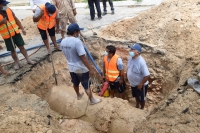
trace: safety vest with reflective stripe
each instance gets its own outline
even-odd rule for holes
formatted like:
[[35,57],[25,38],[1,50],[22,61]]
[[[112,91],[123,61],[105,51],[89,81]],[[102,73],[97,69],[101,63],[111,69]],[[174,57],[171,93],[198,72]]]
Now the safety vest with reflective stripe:
[[104,56],[104,62],[105,68],[106,74],[105,72],[106,79],[112,82],[114,82],[117,78],[118,77],[120,72],[117,67],[117,61],[119,57],[119,56],[115,54],[110,60],[108,63],[108,56]]
[[54,27],[56,23],[55,19],[57,14],[57,9],[56,12],[51,16],[50,17],[46,10],[45,5],[39,5],[39,8],[44,11],[44,14],[38,22],[37,26],[38,26],[39,29],[46,30],[47,28],[50,29]]
[[[15,35],[15,33],[20,33],[19,28],[18,30],[18,25],[17,25],[12,12],[10,8],[7,8],[6,11],[8,17],[7,24],[7,26],[6,25],[6,24],[1,24],[0,27],[0,33],[3,39],[7,39],[10,38],[10,37]],[[4,18],[0,13],[0,20],[1,22]],[[9,28],[9,32],[8,30]],[[7,27],[8,26],[8,29]]]

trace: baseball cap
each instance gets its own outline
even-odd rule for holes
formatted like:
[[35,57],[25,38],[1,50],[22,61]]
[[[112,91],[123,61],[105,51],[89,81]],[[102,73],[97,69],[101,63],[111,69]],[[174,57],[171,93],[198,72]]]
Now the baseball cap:
[[0,4],[7,5],[9,3],[11,3],[5,0],[0,0]]
[[142,47],[137,43],[133,44],[135,45],[129,46],[128,47],[134,50],[136,50],[141,53],[142,51]]
[[79,31],[84,29],[85,28],[80,28],[78,24],[76,23],[72,23],[68,26],[67,31],[69,33],[74,33],[75,31]]
[[49,13],[51,14],[55,13],[56,9],[54,5],[48,2],[45,4],[45,6],[46,8]]

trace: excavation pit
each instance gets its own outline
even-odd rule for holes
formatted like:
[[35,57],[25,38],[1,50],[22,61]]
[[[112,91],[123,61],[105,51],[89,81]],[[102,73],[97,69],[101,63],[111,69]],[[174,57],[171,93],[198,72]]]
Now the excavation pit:
[[[164,97],[168,95],[171,90],[175,88],[178,83],[178,80],[175,74],[178,72],[176,68],[172,69],[169,67],[170,63],[174,63],[173,60],[171,61],[168,60],[163,52],[150,46],[145,44],[141,44],[143,48],[142,55],[146,61],[149,68],[151,74],[150,79],[149,89],[147,97],[147,105],[145,111],[135,108],[135,100],[132,98],[129,84],[126,91],[126,101],[119,98],[102,98],[102,102],[98,104],[94,105],[89,105],[87,96],[84,94],[83,98],[78,101],[72,85],[69,73],[67,66],[66,60],[62,52],[53,52],[53,59],[55,67],[56,75],[58,82],[58,86],[55,85],[55,81],[51,62],[47,56],[40,60],[35,66],[31,67],[29,71],[24,74],[20,74],[14,82],[14,86],[18,89],[22,91],[27,94],[34,94],[46,101],[51,109],[56,112],[55,118],[59,114],[65,118],[70,118],[60,120],[60,125],[64,131],[70,128],[62,125],[70,125],[70,122],[88,125],[88,131],[97,132],[119,133],[124,132],[132,132],[135,127],[137,123],[144,121],[157,105]],[[122,59],[125,66],[129,57],[128,52],[129,51],[128,46],[133,44],[133,42],[128,42],[110,41],[106,40],[96,37],[91,37],[86,40],[86,45],[93,56],[98,65],[101,69],[103,57],[103,54],[107,45],[114,45],[117,49],[117,53]],[[72,119],[80,116],[84,114],[87,103],[88,105],[85,115],[77,119]],[[80,91],[84,91],[82,87],[80,85]],[[95,97],[98,97],[98,94],[94,94]]]

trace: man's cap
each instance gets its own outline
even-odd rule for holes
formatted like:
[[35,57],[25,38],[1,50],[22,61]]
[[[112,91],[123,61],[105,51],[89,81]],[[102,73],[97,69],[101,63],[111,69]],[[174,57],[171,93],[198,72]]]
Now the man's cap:
[[45,6],[46,8],[49,13],[51,14],[55,13],[56,9],[56,7],[52,4],[48,2],[45,4]]
[[0,0],[0,4],[7,5],[9,3],[11,3],[5,0]]
[[134,50],[136,50],[141,53],[142,51],[142,47],[137,43],[133,44],[135,45],[129,46],[128,47]]
[[78,24],[76,23],[72,23],[68,26],[67,31],[68,33],[72,33],[72,34],[77,31],[83,30],[85,28],[80,28]]

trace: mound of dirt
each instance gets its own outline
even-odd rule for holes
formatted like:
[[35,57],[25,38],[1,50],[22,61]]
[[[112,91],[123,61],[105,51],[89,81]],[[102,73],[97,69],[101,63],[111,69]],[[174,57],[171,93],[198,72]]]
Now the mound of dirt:
[[26,19],[21,20],[22,25],[24,28],[26,32],[26,35],[23,35],[23,40],[24,38],[25,43],[36,38],[34,37],[40,35],[37,27],[37,23],[34,23],[32,17],[33,16],[29,16],[29,17],[24,18]]
[[140,42],[151,46],[155,46],[158,48],[165,49],[170,52],[177,54],[181,57],[192,55],[197,55],[200,50],[199,43],[200,37],[198,34],[200,31],[200,16],[199,18],[200,5],[198,4],[198,0],[168,0],[160,5],[140,14],[136,17],[129,19],[125,19],[119,22],[114,23],[102,31],[101,34],[102,37],[107,39],[112,38],[119,40],[127,41]]

